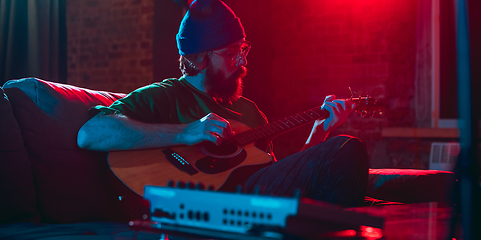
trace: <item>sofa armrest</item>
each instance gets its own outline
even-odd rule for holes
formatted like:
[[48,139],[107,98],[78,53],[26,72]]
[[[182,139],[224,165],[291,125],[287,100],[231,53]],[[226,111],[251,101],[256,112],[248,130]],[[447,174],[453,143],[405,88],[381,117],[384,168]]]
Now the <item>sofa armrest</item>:
[[28,78],[9,81],[2,87],[10,101],[15,118],[20,128],[21,133],[28,156],[29,167],[33,173],[33,180],[35,188],[36,207],[41,216],[41,221],[51,223],[61,223],[98,220],[116,220],[117,209],[113,207],[117,193],[113,192],[108,176],[110,170],[106,161],[107,153],[83,150],[77,146],[77,134],[82,125],[91,118],[88,113],[89,108],[96,105],[108,105],[126,95],[102,91],[97,91],[64,84],[56,83],[34,78]]
[[453,173],[448,171],[432,170],[402,169],[370,169],[366,196],[389,201],[408,203],[430,202],[437,201],[444,201],[448,200],[449,194],[455,182],[455,177]]

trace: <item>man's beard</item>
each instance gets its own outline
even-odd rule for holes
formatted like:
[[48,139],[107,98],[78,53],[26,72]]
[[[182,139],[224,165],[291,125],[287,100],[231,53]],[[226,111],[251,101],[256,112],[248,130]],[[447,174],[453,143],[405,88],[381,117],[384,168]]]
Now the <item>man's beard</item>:
[[211,64],[209,64],[206,69],[206,77],[204,86],[207,93],[212,96],[215,100],[221,103],[227,103],[231,104],[236,101],[242,96],[243,88],[243,79],[246,75],[247,71],[246,67],[240,66],[229,78],[225,78],[222,72],[220,71],[215,72]]

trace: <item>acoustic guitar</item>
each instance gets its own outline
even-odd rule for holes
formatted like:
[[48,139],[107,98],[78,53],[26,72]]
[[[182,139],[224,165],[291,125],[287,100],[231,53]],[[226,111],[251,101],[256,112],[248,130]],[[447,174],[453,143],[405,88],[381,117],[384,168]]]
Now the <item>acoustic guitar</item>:
[[[252,167],[259,166],[259,169],[272,161],[272,157],[267,153],[257,148],[254,144],[260,140],[271,139],[280,134],[319,119],[326,119],[330,113],[319,106],[297,114],[252,129],[242,123],[232,120],[228,120],[236,135],[228,140],[224,140],[222,144],[218,146],[210,142],[205,142],[192,146],[177,146],[155,149],[115,151],[109,153],[108,160],[111,169],[118,178],[135,192],[142,196],[145,185],[168,186],[174,182],[183,183],[201,183],[213,190],[217,190],[224,185],[234,170],[244,167]],[[356,112],[360,112],[364,117],[376,113],[381,113],[382,107],[375,99],[368,96],[346,99],[356,103]]]

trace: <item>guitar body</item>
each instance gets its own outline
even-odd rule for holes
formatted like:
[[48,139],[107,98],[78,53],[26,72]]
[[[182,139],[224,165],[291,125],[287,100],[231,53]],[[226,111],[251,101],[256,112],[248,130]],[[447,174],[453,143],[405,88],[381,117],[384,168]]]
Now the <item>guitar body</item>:
[[[207,186],[211,186],[215,190],[221,188],[234,170],[246,166],[251,166],[260,165],[260,167],[272,161],[272,157],[265,152],[257,148],[251,143],[241,147],[232,142],[227,141],[224,147],[224,143],[218,147],[212,144],[206,144],[204,143],[193,146],[176,146],[167,148],[138,150],[118,151],[110,152],[108,158],[108,162],[112,171],[123,183],[130,187],[133,191],[142,196],[145,185],[167,186],[170,181],[176,182],[180,181],[186,183],[201,183]],[[234,132],[238,133],[249,130],[249,127],[239,122],[230,119],[229,121]]]

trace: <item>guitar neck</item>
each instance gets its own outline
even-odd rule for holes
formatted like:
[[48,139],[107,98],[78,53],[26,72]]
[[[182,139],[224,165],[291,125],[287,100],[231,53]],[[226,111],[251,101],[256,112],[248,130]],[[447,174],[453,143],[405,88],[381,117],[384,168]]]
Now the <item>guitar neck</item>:
[[259,141],[269,137],[275,136],[301,126],[312,122],[318,119],[323,119],[329,117],[329,112],[321,109],[321,106],[319,106],[291,116],[281,119],[275,121],[271,123],[266,124],[253,129],[236,134],[231,140],[235,142],[241,146],[251,143]]

